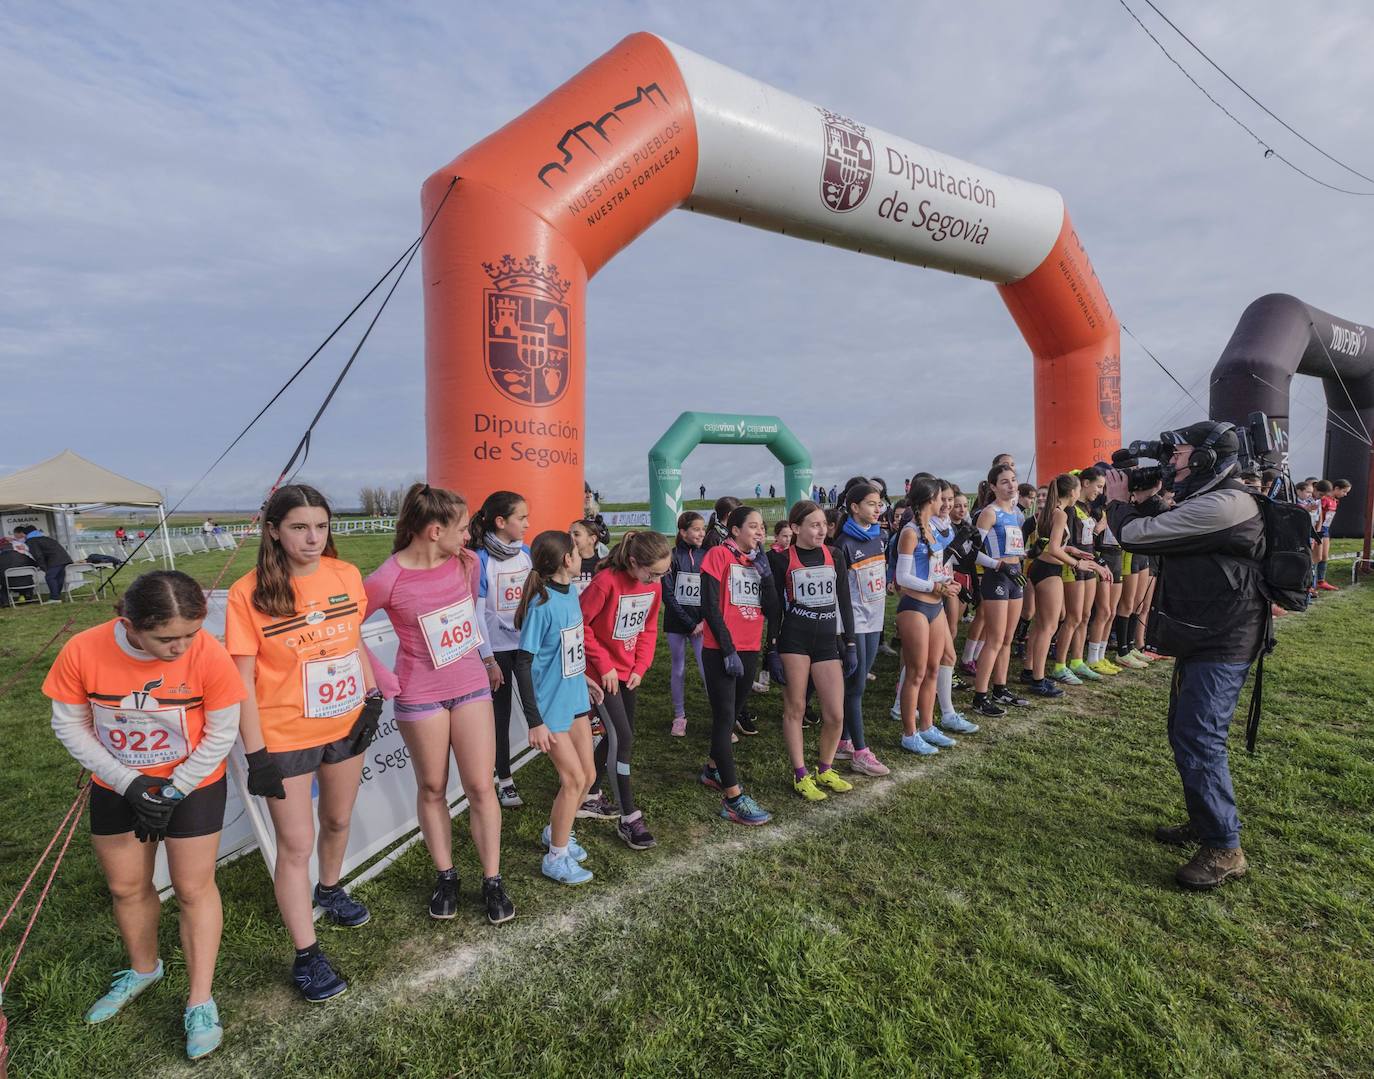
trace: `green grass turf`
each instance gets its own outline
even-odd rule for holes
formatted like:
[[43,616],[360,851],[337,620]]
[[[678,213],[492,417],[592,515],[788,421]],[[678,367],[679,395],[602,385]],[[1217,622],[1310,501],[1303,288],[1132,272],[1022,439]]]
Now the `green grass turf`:
[[[1374,591],[1365,586],[1323,598],[1312,612],[1280,621],[1281,646],[1266,669],[1266,720],[1257,757],[1233,756],[1251,876],[1215,895],[1186,895],[1171,884],[1179,854],[1150,840],[1152,826],[1182,815],[1162,722],[1168,668],[1124,676],[997,722],[929,761],[903,755],[889,719],[895,661],[881,656],[868,707],[870,740],[895,773],[817,806],[803,805],[788,790],[776,690],[756,700],[763,734],[738,745],[746,786],[777,815],[770,827],[742,830],[714,818],[716,801],[693,782],[703,752],[706,706],[698,681],[689,681],[689,738],[667,737],[666,655],[660,655],[641,697],[635,780],[659,848],[637,855],[619,844],[609,823],[579,822],[596,881],[565,890],[539,877],[536,841],[555,787],[542,761],[519,773],[527,808],[507,813],[503,869],[520,917],[498,930],[484,925],[476,906],[477,867],[462,818],[455,830],[465,906],[455,922],[434,924],[423,913],[433,873],[420,845],[360,892],[374,913],[363,930],[321,929],[321,941],[353,982],[344,998],[312,1009],[288,985],[289,948],[260,858],[251,855],[220,871],[227,923],[215,992],[227,1024],[226,1046],[196,1073],[251,1076],[650,1075],[1133,1075],[1260,1076],[1369,1075],[1374,1057],[1374,853],[1367,834],[1374,804],[1374,757],[1366,737],[1374,680],[1367,654]],[[181,1073],[180,1012],[185,983],[170,902],[162,933],[169,977],[112,1023],[88,1030],[79,1017],[124,960],[96,864],[79,834],[6,997],[14,1076],[75,1077]],[[39,662],[0,703],[6,779],[0,787],[0,896],[7,904],[71,798],[75,768],[49,733]],[[86,604],[0,612],[0,676],[7,676],[73,612],[84,627],[107,616],[104,605]],[[340,553],[370,570],[387,552],[385,536],[345,540]],[[214,577],[224,557],[202,554],[184,562],[202,581]],[[248,567],[247,550],[225,580]]]

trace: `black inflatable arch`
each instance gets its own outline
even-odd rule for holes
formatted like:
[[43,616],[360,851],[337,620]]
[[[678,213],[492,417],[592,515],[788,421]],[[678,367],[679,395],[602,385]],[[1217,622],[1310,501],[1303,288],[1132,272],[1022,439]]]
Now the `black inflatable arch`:
[[1243,425],[1252,411],[1263,411],[1288,433],[1290,384],[1295,373],[1323,380],[1328,412],[1323,474],[1327,479],[1350,479],[1353,490],[1343,501],[1333,523],[1333,535],[1348,537],[1362,536],[1370,469],[1370,450],[1364,433],[1374,431],[1374,336],[1367,327],[1331,315],[1284,293],[1260,296],[1246,308],[1211,374],[1210,418]]

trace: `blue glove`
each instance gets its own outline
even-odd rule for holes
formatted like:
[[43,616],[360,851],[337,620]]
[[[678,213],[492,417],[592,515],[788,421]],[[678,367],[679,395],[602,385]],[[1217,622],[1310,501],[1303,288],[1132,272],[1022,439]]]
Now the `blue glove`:
[[736,652],[731,652],[724,659],[724,667],[726,674],[734,678],[742,678],[745,672],[744,666],[742,661]]
[[776,650],[769,650],[766,661],[771,680],[784,687],[787,683],[785,671],[780,655]]
[[859,668],[859,659],[856,644],[851,643],[845,646],[845,651],[843,671],[845,679],[851,678]]

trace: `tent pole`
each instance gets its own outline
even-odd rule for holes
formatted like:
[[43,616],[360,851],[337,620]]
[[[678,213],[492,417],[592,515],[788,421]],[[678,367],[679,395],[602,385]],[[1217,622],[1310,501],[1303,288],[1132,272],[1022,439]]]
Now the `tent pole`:
[[158,503],[159,523],[165,554],[169,569],[175,569],[175,560],[168,534],[164,503]]

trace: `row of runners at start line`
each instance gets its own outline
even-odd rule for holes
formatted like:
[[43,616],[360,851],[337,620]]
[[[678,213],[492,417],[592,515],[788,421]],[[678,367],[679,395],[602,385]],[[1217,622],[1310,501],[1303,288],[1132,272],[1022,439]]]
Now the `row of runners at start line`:
[[[967,605],[977,605],[961,664],[975,691],[970,711],[982,719],[1030,704],[1007,681],[1012,652],[1025,655],[1025,692],[1052,699],[1071,686],[1146,665],[1140,617],[1153,584],[1148,562],[1123,553],[1104,521],[1097,470],[1059,476],[1042,492],[1018,482],[1014,464],[998,457],[973,503],[951,484],[924,473],[913,476],[904,505],[889,506],[882,486],[856,477],[830,512],[808,500],[795,504],[768,544],[762,513],[731,498],[720,500],[709,524],[694,512],[681,515],[675,542],[655,532],[631,531],[599,559],[594,521],[541,533],[525,544],[530,507],[517,492],[493,492],[475,514],[457,493],[416,483],[404,499],[391,558],[367,578],[335,554],[327,499],[306,484],[279,488],[266,505],[257,567],[230,587],[224,645],[202,629],[206,596],[190,576],[160,571],[139,576],[121,598],[118,617],[69,639],[44,682],[56,735],[92,777],[90,829],[130,962],[85,1016],[88,1023],[106,1022],[162,977],[153,856],[164,839],[190,986],[183,1022],[191,1059],[214,1051],[224,1034],[211,989],[223,918],[214,869],[226,802],[225,761],[237,738],[245,746],[248,792],[266,799],[276,838],[274,896],[295,948],[291,977],[306,1001],[320,1002],[344,993],[348,983],[318,946],[313,907],[338,926],[361,927],[371,914],[339,884],[364,758],[388,696],[416,778],[418,822],[438,874],[428,908],[435,919],[456,917],[459,892],[446,794],[452,758],[465,791],[487,919],[500,925],[516,914],[500,876],[501,810],[523,804],[511,777],[509,733],[512,687],[518,687],[531,746],[550,757],[561,783],[543,837],[542,874],[567,886],[593,879],[572,827],[576,818],[614,820],[619,838],[637,852],[656,845],[635,797],[632,768],[637,690],[654,659],[661,610],[671,650],[672,735],[686,734],[683,681],[688,650],[694,654],[711,706],[710,740],[699,782],[720,795],[719,817],[741,825],[765,825],[771,816],[740,784],[733,744],[758,730],[746,706],[750,691],[780,685],[792,787],[809,802],[854,789],[835,764],[846,760],[851,777],[888,774],[865,736],[863,697],[883,636],[888,595],[895,593],[903,672],[892,714],[902,722],[901,749],[930,756],[979,730],[952,702],[959,680],[953,641]],[[373,659],[360,636],[366,615],[384,609],[399,639],[394,673]],[[820,714],[814,766],[808,768],[803,730],[813,694]],[[310,884],[311,852],[318,854],[318,883]],[[1131,497],[1159,498],[1157,487]]]

